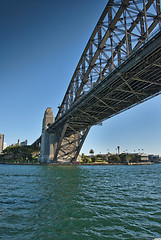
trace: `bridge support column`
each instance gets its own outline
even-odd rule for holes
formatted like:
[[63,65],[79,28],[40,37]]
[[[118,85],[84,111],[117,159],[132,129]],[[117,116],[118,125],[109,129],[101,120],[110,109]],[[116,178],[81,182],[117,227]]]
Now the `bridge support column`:
[[48,130],[48,128],[54,121],[52,108],[47,108],[44,115],[43,122],[42,130],[41,143],[40,158],[38,159],[42,162],[48,163],[55,162],[72,162],[77,160],[80,150],[90,129],[90,126],[82,131],[83,130],[74,129],[74,128],[71,124],[67,122],[63,125],[52,132],[51,133],[50,127]]
[[47,130],[49,125],[53,123],[54,121],[53,112],[51,108],[47,108],[45,112],[43,120],[42,129],[41,143],[40,156],[39,160],[42,162],[50,162],[52,161],[54,156],[54,152],[53,145],[50,143],[53,142],[53,135]]
[[73,134],[70,134],[69,131],[71,129],[70,124],[66,123],[59,135],[58,139],[60,140],[57,143],[57,147],[55,152],[54,159],[55,160],[59,162],[70,162],[77,161],[78,159],[79,153],[87,135],[90,129],[90,127],[82,131],[77,131]]

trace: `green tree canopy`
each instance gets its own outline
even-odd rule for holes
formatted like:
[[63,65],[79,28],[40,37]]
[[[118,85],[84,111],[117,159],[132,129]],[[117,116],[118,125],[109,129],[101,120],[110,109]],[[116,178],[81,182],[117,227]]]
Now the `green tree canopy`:
[[89,152],[90,154],[94,154],[94,150],[92,148]]

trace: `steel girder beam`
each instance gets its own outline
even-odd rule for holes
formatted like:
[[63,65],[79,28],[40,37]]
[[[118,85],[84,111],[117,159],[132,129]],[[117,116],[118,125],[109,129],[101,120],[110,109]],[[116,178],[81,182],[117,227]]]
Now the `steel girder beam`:
[[[61,139],[55,159],[60,159],[63,155],[68,161],[69,158],[74,159],[70,151],[67,152],[66,147],[68,142],[69,150],[71,145],[74,150],[74,145],[73,140],[71,140],[69,136],[76,135],[89,128],[88,127],[99,123],[106,119],[111,117],[144,101],[161,93],[161,73],[160,69],[161,61],[161,32],[155,36],[141,48],[140,48],[123,63],[119,68],[115,70],[89,92],[76,102],[66,114],[48,128],[49,133],[53,133],[57,132],[57,129],[60,129],[58,139]],[[63,135],[62,136],[63,126],[68,123]],[[80,146],[76,145],[78,150],[83,143],[82,140]],[[79,138],[77,136],[77,143]],[[78,151],[74,152],[78,154]],[[64,139],[66,139],[64,143]]]
[[36,140],[33,144],[32,142],[32,146],[35,146],[40,148],[41,139],[41,135],[37,140],[36,138]]
[[57,148],[55,153],[54,160],[54,161],[63,162],[71,162],[76,161],[79,154],[81,148],[90,129],[90,126],[89,126],[85,129],[82,131],[77,131],[72,125],[72,123],[66,123],[61,134]]
[[109,0],[93,32],[88,42],[77,66],[70,83],[62,103],[57,114],[56,119],[57,120],[67,111],[69,110],[74,103],[86,93],[88,92],[99,82],[122,63],[125,59],[151,37],[151,33],[155,30],[160,28],[161,26],[160,0],[142,0],[138,1],[134,0],[125,0],[119,1],[113,0]]
[[[91,91],[78,100],[76,102],[54,125],[50,127],[50,130],[53,131],[62,123],[68,119],[78,131],[85,129],[90,125],[94,125],[99,123],[106,119],[115,115],[155,95],[160,93],[161,89],[161,73],[160,69],[161,61],[161,33],[158,33],[157,35],[136,51],[127,58],[128,59],[98,84],[91,89]],[[116,99],[119,101],[113,101],[112,99]]]
[[[156,35],[152,38],[152,32],[154,35],[154,30],[161,28],[160,0],[142,0],[138,1],[134,0],[124,0],[120,1],[110,0],[107,5],[96,26],[90,38],[78,64],[70,83],[53,125],[49,127],[48,131],[52,133],[56,131],[59,139],[55,153],[54,160],[74,161],[77,157],[81,147],[86,137],[91,126],[99,123],[154,96],[161,93],[161,73],[160,69],[161,65],[161,38]],[[158,41],[158,49],[153,42]]]

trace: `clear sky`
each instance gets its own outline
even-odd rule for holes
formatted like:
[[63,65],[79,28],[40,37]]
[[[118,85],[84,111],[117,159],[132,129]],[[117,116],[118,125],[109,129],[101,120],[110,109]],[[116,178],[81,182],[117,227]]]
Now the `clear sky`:
[[[77,64],[89,38],[107,2],[104,0],[58,0],[1,0],[0,3],[0,79],[0,133],[5,134],[5,141],[9,145],[13,143],[27,139],[30,145],[40,136],[41,132],[43,115],[47,107],[52,107],[55,116],[57,113],[57,108],[61,103]],[[141,150],[147,153],[161,154],[161,95],[103,122],[103,126],[93,126],[87,138],[81,151],[87,154],[92,147],[96,153],[116,152],[118,144],[121,148],[121,152],[125,151],[130,152]]]

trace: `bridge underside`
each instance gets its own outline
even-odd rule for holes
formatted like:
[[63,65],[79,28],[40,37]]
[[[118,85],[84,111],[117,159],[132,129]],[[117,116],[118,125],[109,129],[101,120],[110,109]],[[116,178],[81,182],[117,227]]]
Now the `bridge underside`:
[[49,142],[55,150],[50,152],[51,156],[50,161],[68,162],[76,160],[85,139],[91,126],[98,124],[104,120],[109,118],[146,100],[157,95],[161,92],[161,33],[154,37],[156,38],[151,40],[141,48],[134,53],[121,65],[99,83],[88,93],[76,102],[66,114],[50,126],[47,130],[51,135],[56,136],[56,140]]
[[51,113],[51,109],[46,110],[47,117],[43,122],[44,125],[41,137],[34,144],[41,143],[41,155],[40,159],[43,161],[63,161],[67,162],[76,160],[79,154],[81,148],[91,126],[99,124],[105,120],[153,97],[161,93],[161,17],[160,0],[123,0],[121,1],[109,0],[89,40],[86,46],[75,70],[57,115],[54,122],[52,121],[53,117]]
[[[126,62],[114,71],[101,82],[91,90],[91,92],[83,97],[77,104],[74,104],[74,109],[67,114],[70,122],[73,126],[75,130],[79,131],[87,127],[87,126],[96,124],[138,104],[146,100],[159,94],[161,90],[161,36],[158,39],[151,43],[151,45],[145,46],[145,49],[141,49],[133,54]],[[71,129],[69,129],[69,134],[71,133]]]
[[87,94],[77,101],[66,114],[52,125],[49,130],[50,132],[54,132],[57,127],[67,121],[72,126],[67,128],[66,133],[69,137],[71,135],[76,131],[82,131],[88,127],[99,123],[106,119],[111,117],[148,99],[155,96],[161,92],[161,32],[156,37],[130,56],[126,61],[105,78],[97,85]]

